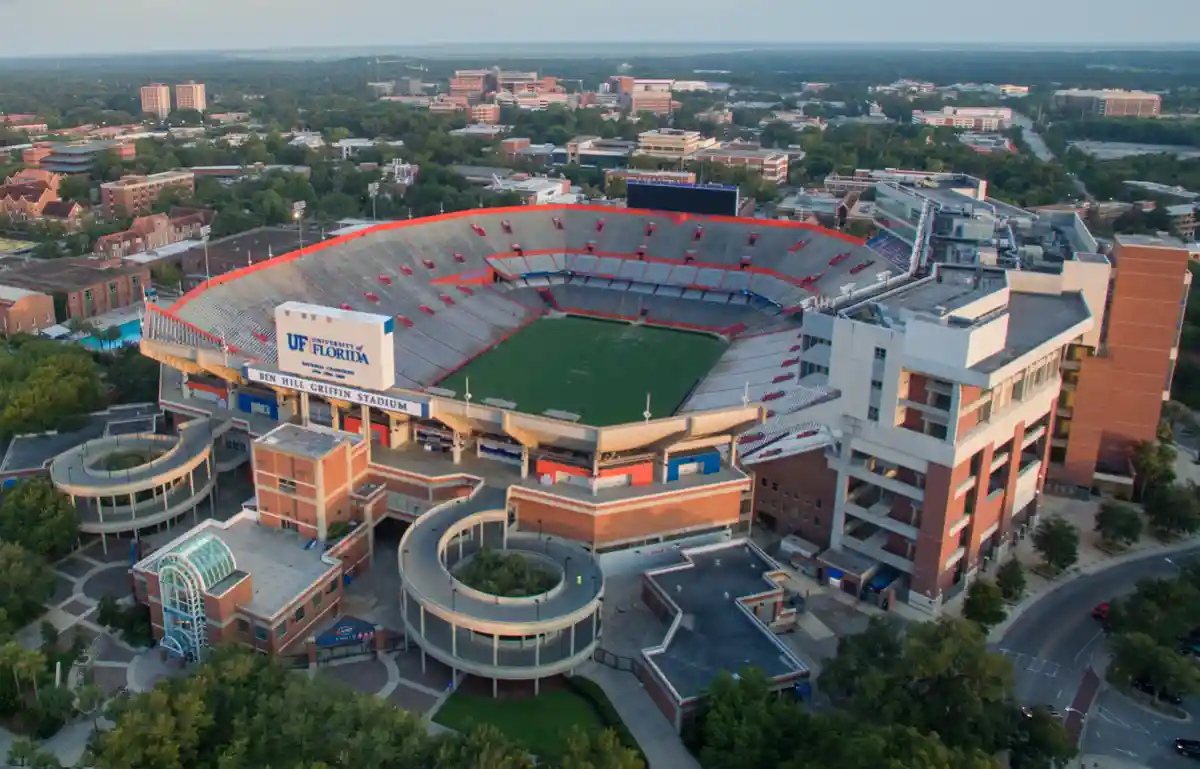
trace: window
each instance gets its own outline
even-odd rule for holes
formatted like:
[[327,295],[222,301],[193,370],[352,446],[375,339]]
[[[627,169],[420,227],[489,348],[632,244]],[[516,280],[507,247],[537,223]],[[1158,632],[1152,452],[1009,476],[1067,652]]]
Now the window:
[[880,421],[879,420],[879,409],[873,406],[868,408],[868,412],[867,416],[868,420],[876,422]]
[[776,482],[772,483],[772,491],[778,491],[778,484],[779,483]]
[[815,500],[814,505],[817,510],[822,509],[822,500],[818,498],[818,499]]
[[93,296],[93,293],[91,289],[85,289],[84,296],[85,300],[91,300]]
[[885,348],[877,347],[874,350],[874,358],[877,360],[886,360],[886,354],[887,352]]
[[283,621],[276,627],[275,632],[276,638],[279,639],[283,638],[287,632],[287,620]]
[[764,476],[761,480],[761,485],[764,486],[764,487],[768,485],[768,479]]
[[305,616],[305,608],[303,604],[296,608],[292,619],[296,622],[302,621]]
[[280,518],[280,527],[286,530],[293,531],[298,531],[298,526],[296,522],[290,519],[286,519]]
[[327,594],[334,593],[337,589],[337,579],[335,578],[329,582],[327,586],[325,591]]
[[296,493],[297,489],[296,481],[292,479],[279,478],[278,485],[280,491],[288,493]]
[[117,283],[113,282],[108,285],[109,292],[111,296],[115,296],[117,293]]
[[256,625],[254,631],[255,638],[259,641],[267,641],[269,637],[268,629],[265,627],[260,625]]
[[249,622],[244,619],[237,619],[237,628],[238,632],[244,634],[249,632],[250,626]]
[[312,604],[315,609],[319,608],[322,604],[323,600],[323,595],[319,592],[314,595],[312,600]]
[[883,384],[881,380],[871,380],[871,389],[877,391],[881,391]]

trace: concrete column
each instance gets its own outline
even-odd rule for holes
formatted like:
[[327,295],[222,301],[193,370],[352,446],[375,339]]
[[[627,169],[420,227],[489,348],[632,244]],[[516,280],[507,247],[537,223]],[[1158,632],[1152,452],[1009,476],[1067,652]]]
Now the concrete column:
[[450,623],[452,638],[452,655],[457,659],[457,628],[456,623],[452,622]]
[[498,698],[498,680],[495,678],[493,678],[493,684],[492,689],[493,697],[494,699]]
[[97,497],[95,501],[99,522],[102,524],[104,521],[102,507],[102,497]]
[[597,610],[592,613],[592,622],[593,626],[592,631],[592,637],[593,643],[598,643],[598,633],[599,629],[598,625],[599,613],[600,609],[598,607]]
[[341,430],[341,425],[340,410],[338,406],[332,404],[330,405],[331,413],[331,427],[336,430]]
[[499,635],[493,632],[493,665],[498,667],[498,657],[499,639]]
[[574,657],[576,651],[575,646],[575,624],[573,623],[570,630],[570,656]]
[[[426,636],[425,630],[426,626],[425,621],[425,611],[423,605],[420,608],[420,637],[424,640]],[[424,643],[421,644],[422,666],[422,674],[426,673],[426,657]]]
[[102,541],[102,551],[106,556],[108,552],[107,545],[107,537],[105,533],[101,533]]
[[306,426],[310,425],[310,398],[309,393],[302,391],[300,393],[300,411],[301,425]]
[[402,588],[401,595],[402,610],[405,626],[404,650],[409,652],[409,641],[410,633],[408,630],[408,618],[407,605],[408,601],[407,594],[407,590]]
[[528,448],[523,446],[522,448],[521,471],[522,480],[528,478],[529,470],[529,453]]
[[360,427],[361,433],[365,441],[370,442],[371,438],[371,426],[370,407],[366,405],[361,405],[360,410],[360,416],[361,422]]
[[169,508],[169,502],[168,485],[164,483],[163,490],[163,509],[165,513]]

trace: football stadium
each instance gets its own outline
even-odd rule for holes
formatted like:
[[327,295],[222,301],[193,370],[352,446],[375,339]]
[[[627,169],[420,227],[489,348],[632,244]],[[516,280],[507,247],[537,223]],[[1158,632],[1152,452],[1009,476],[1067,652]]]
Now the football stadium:
[[[142,352],[163,363],[159,403],[179,423],[202,418],[226,459],[239,452],[252,462],[256,506],[225,523],[208,522],[178,539],[138,565],[158,632],[186,657],[198,656],[207,640],[193,636],[202,612],[239,602],[247,643],[265,651],[289,651],[338,608],[340,592],[303,610],[332,568],[350,576],[370,562],[380,521],[400,521],[399,561],[404,632],[422,651],[459,671],[500,680],[532,680],[569,671],[593,654],[599,641],[605,562],[643,548],[683,547],[687,570],[745,560],[758,576],[728,585],[729,610],[707,632],[727,636],[741,622],[761,658],[784,661],[779,677],[795,676],[803,667],[769,629],[783,611],[770,560],[742,539],[752,517],[753,478],[738,463],[739,454],[812,430],[802,411],[825,395],[801,382],[799,315],[857,300],[904,281],[916,266],[847,235],[804,223],[592,206],[527,206],[471,211],[375,225],[213,278],[167,308],[152,308],[143,324]],[[488,595],[455,580],[454,568],[485,546],[554,566],[559,586],[532,599]],[[319,543],[305,577],[266,601],[222,594],[220,602],[202,602],[236,577],[283,570],[293,545],[244,545],[253,523],[273,527],[305,550]],[[665,712],[678,712],[704,681],[682,679],[686,653],[669,638],[646,656],[647,678]],[[227,544],[221,573],[194,576],[187,595],[158,582],[164,564],[175,570],[188,553],[211,551],[215,538]],[[663,616],[679,615],[687,597],[662,595]],[[707,555],[705,548],[733,547],[741,554]],[[141,525],[136,515],[120,524],[135,535]],[[706,631],[701,622],[688,631],[697,644]],[[164,490],[184,480],[155,476]],[[77,482],[72,493],[87,496],[86,483]],[[123,511],[107,505],[106,521]]]

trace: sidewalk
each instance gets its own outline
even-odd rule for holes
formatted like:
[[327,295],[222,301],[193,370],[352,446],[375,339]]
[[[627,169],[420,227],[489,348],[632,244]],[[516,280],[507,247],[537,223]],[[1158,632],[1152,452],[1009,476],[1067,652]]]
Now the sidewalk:
[[1105,755],[1091,754],[1085,754],[1067,764],[1067,769],[1150,769],[1146,765],[1133,760]]
[[700,769],[700,765],[684,746],[679,736],[666,718],[658,709],[635,676],[630,673],[619,671],[590,661],[577,669],[577,674],[596,682],[608,697],[646,756],[649,769]]
[[[1027,586],[1025,594],[1020,602],[1011,607],[1005,620],[993,628],[988,637],[989,642],[997,642],[1018,618],[1040,599],[1081,578],[1143,558],[1158,555],[1166,556],[1200,545],[1200,539],[1192,538],[1164,544],[1146,533],[1141,540],[1123,552],[1113,554],[1099,549],[1100,539],[1094,530],[1095,515],[1100,505],[1097,501],[1045,496],[1042,501],[1041,517],[1059,515],[1075,525],[1080,532],[1079,561],[1052,581],[1033,572],[1033,568],[1041,563],[1041,558],[1033,546],[1031,535],[1017,543],[1015,556],[1025,567]],[[963,598],[959,597],[946,605],[946,612],[956,615],[960,612]],[[993,564],[988,577],[993,577],[998,564]]]

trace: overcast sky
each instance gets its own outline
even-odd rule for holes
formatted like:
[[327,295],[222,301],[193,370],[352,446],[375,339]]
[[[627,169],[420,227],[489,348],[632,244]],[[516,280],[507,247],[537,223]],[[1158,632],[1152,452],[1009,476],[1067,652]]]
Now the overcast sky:
[[207,0],[0,0],[0,57],[149,51],[251,49],[322,46],[390,46],[470,42],[687,41],[928,43],[953,44],[979,42],[1015,44],[1079,43],[1178,44],[1200,40],[1200,0],[1000,0],[991,3],[948,0],[583,0]]

